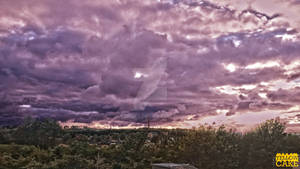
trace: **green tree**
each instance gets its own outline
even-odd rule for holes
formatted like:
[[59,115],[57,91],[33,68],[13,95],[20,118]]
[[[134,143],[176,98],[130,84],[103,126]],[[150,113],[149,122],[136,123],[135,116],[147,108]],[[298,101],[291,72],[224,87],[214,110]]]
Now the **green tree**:
[[274,158],[277,152],[281,152],[287,145],[284,144],[284,140],[286,136],[285,129],[285,125],[278,120],[271,119],[260,125],[253,131],[246,133],[243,137],[240,143],[240,156],[239,160],[242,168],[249,169],[257,168],[258,169],[266,169],[273,168],[274,162]]
[[40,147],[45,148],[56,145],[56,139],[62,134],[62,130],[59,124],[55,121],[50,119],[42,120],[35,120],[28,118],[24,123],[24,124],[18,127],[14,134],[15,141],[19,144],[24,144],[40,146]]

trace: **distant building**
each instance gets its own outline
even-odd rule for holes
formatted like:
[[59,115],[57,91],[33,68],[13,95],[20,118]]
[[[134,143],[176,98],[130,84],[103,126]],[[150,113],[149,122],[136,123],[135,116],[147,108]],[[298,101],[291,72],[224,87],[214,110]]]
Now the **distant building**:
[[188,164],[182,164],[166,163],[158,163],[156,164],[152,164],[152,169],[197,169],[197,168],[192,166]]
[[147,137],[151,139],[156,136],[158,136],[158,133],[154,132],[149,132],[147,136]]

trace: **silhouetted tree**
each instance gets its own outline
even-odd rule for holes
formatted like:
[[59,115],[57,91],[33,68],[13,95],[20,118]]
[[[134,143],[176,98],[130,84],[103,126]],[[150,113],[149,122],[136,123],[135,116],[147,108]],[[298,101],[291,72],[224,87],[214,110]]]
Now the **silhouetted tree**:
[[39,146],[43,148],[46,148],[50,146],[54,146],[57,138],[62,135],[62,130],[59,124],[55,121],[50,119],[42,120],[34,120],[30,118],[29,118],[25,120],[24,124],[18,127],[14,134],[17,143],[22,144],[34,145]]

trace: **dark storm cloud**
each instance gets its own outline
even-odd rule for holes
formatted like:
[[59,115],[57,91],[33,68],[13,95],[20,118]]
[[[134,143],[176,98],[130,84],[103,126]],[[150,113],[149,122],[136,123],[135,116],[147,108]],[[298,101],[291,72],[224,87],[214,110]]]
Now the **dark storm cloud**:
[[300,3],[300,1],[298,0],[292,0],[290,1],[292,5],[299,5]]
[[288,90],[280,89],[278,91],[274,92],[270,92],[268,93],[268,97],[273,101],[279,101],[291,103],[298,104],[300,101],[300,88],[298,87],[296,87],[296,88]]
[[[40,1],[32,0],[18,3],[8,1],[0,3],[0,96],[6,99],[16,111],[3,109],[1,116],[1,124],[6,124],[13,118],[20,120],[27,115],[43,118],[51,117],[64,122],[71,120],[78,123],[92,123],[96,121],[124,126],[136,126],[146,124],[148,119],[160,125],[176,124],[180,122],[200,120],[202,115],[215,115],[222,112],[235,117],[236,112],[261,111],[268,109],[289,109],[299,98],[297,94],[290,93],[296,85],[299,73],[297,67],[290,66],[297,61],[300,45],[297,27],[293,27],[294,21],[286,19],[284,11],[265,12],[254,7],[236,8],[232,4],[226,5],[211,1],[154,1],[150,0],[142,1],[77,1]],[[271,85],[280,85],[278,79],[293,85],[284,92],[280,90],[271,90]],[[266,66],[268,61],[273,61],[281,65],[268,67],[255,67],[256,62]],[[30,105],[30,108],[20,110],[18,105]],[[24,98],[35,97],[34,101],[24,102]],[[246,69],[250,64],[254,64],[254,68]],[[262,85],[263,82],[269,82],[270,86]],[[286,99],[291,95],[295,96],[292,100]],[[250,88],[244,85],[255,85]],[[294,70],[293,74],[287,73]]]

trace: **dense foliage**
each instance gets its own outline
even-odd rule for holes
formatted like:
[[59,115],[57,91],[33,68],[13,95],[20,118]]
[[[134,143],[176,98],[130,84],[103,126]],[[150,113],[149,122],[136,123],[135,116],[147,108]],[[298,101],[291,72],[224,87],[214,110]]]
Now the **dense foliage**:
[[109,130],[99,130],[86,128],[80,129],[75,127],[62,129],[55,121],[50,120],[38,121],[29,119],[23,125],[16,128],[2,128],[0,131],[0,169],[135,169],[151,169],[151,163],[164,162],[187,163],[191,164],[201,169],[263,169],[274,168],[274,157],[277,152],[300,152],[300,136],[283,133],[285,129],[283,124],[275,120],[270,120],[262,124],[253,131],[243,134],[227,130],[223,127],[216,129],[209,127],[201,127],[191,130],[176,129],[172,130],[162,129]]

